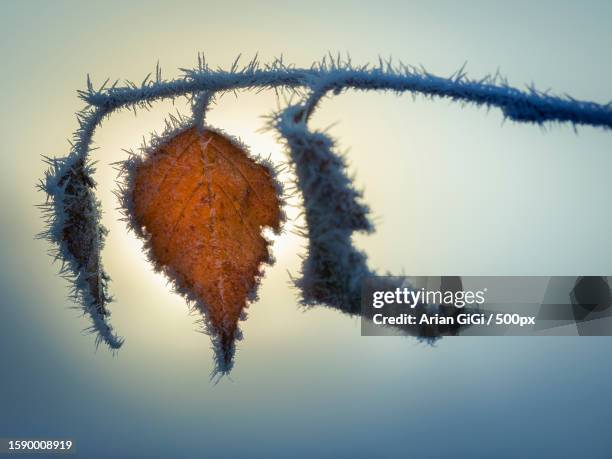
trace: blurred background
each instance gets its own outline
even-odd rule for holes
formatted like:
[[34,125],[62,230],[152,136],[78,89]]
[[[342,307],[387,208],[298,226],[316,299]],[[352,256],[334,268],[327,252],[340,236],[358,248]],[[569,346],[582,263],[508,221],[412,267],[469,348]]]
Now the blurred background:
[[[298,66],[308,66],[329,51],[349,53],[357,65],[389,56],[445,77],[466,63],[469,76],[478,78],[498,70],[517,88],[533,82],[540,88],[606,104],[611,98],[612,2],[600,1],[344,2],[151,2],[4,1],[0,6],[0,29],[2,154],[0,260],[0,437],[73,438],[77,457],[267,458],[280,457],[611,457],[609,380],[612,376],[611,338],[563,337],[523,338],[448,338],[431,347],[405,337],[361,337],[359,320],[319,306],[305,312],[298,305],[288,272],[297,276],[306,241],[292,233],[299,211],[291,207],[286,232],[274,241],[277,263],[266,270],[259,301],[251,306],[233,372],[215,385],[209,379],[213,364],[209,338],[199,332],[182,299],[167,288],[163,276],[152,271],[135,236],[125,230],[114,194],[116,173],[110,163],[127,158],[123,149],[137,148],[152,130],[161,131],[167,113],[188,113],[184,99],[159,103],[149,112],[113,114],[95,134],[98,192],[104,208],[104,223],[110,230],[103,259],[112,279],[112,324],[127,341],[117,356],[94,346],[94,337],[81,332],[89,324],[67,300],[68,288],[48,254],[49,244],[33,238],[44,227],[36,205],[46,198],[34,188],[45,169],[40,154],[63,156],[77,124],[74,113],[83,107],[75,92],[84,87],[88,72],[97,86],[107,78],[141,81],[159,60],[165,78],[179,77],[179,68],[194,67],[201,51],[212,66],[228,68],[240,52],[246,62],[257,53],[264,64],[281,55]],[[378,232],[355,239],[377,270],[414,275],[611,275],[609,172],[612,166],[612,132],[561,125],[541,127],[504,122],[500,113],[407,95],[349,92],[323,102],[311,121],[316,128],[327,128],[350,157],[350,169],[371,208]],[[209,122],[242,139],[252,150],[281,164],[287,157],[262,117],[285,104],[271,92],[223,95],[207,116]]]

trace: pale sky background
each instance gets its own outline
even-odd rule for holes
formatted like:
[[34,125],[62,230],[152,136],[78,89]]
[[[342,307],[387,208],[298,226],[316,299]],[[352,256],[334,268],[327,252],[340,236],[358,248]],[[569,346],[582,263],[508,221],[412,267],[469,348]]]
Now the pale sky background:
[[[211,385],[212,354],[208,337],[198,333],[182,299],[168,290],[162,277],[152,272],[135,237],[125,231],[113,192],[116,173],[109,163],[126,158],[122,149],[136,148],[149,132],[160,129],[168,111],[185,111],[184,102],[158,104],[152,112],[114,114],[96,134],[99,192],[110,233],[103,259],[113,280],[112,324],[127,341],[116,358],[102,348],[95,352],[93,338],[80,332],[89,324],[66,300],[67,286],[46,254],[48,243],[32,239],[43,225],[35,205],[45,198],[33,188],[45,169],[39,155],[65,155],[81,104],[76,95],[88,72],[96,83],[122,77],[140,82],[159,60],[165,77],[179,76],[177,68],[195,66],[197,52],[204,52],[211,65],[228,68],[239,52],[248,60],[258,52],[263,63],[283,53],[285,60],[306,67],[329,51],[349,52],[355,63],[375,62],[380,55],[424,66],[433,74],[450,75],[466,61],[469,76],[481,77],[498,69],[517,87],[534,81],[538,88],[604,103],[611,99],[612,3],[608,2],[312,2],[85,2],[5,1],[0,6],[0,28],[2,157],[0,251],[1,318],[0,323],[0,437],[76,438],[78,458],[135,457],[447,457],[609,457],[612,452],[609,382],[612,378],[611,338],[446,338],[433,348],[402,337],[361,337],[359,320],[320,307],[304,312],[297,305],[287,272],[297,273],[305,242],[288,231],[274,243],[277,265],[268,269],[256,304],[252,305],[231,377]],[[351,170],[373,211],[377,233],[356,239],[376,269],[413,275],[612,275],[609,172],[612,168],[612,132],[555,125],[545,128],[504,122],[500,113],[407,95],[350,92],[324,102],[311,122],[322,129],[338,121],[330,131],[343,149],[350,149]],[[224,95],[207,117],[211,123],[242,139],[253,151],[283,162],[285,154],[261,118],[278,107],[274,93]]]

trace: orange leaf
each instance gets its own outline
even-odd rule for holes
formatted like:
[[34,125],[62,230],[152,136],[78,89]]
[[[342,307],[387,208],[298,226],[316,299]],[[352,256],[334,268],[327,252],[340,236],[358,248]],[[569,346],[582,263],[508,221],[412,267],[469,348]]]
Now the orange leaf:
[[231,367],[240,316],[255,293],[263,264],[270,261],[268,242],[262,235],[262,228],[267,226],[278,232],[280,228],[281,212],[280,201],[272,174],[268,168],[249,157],[246,151],[221,134],[208,130],[201,132],[193,127],[178,134],[152,152],[134,171],[132,199],[134,216],[138,225],[148,235],[150,251],[154,262],[173,278],[179,288],[189,295],[206,315],[209,326],[222,354],[217,356],[220,371],[228,371]]

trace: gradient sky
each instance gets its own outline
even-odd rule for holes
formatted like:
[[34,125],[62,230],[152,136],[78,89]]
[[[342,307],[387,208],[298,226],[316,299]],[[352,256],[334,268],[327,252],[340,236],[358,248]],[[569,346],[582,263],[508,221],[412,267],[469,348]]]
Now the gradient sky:
[[[0,6],[0,28],[2,157],[0,251],[1,318],[0,323],[0,436],[74,438],[79,458],[134,457],[443,457],[451,454],[458,457],[611,457],[611,338],[446,338],[432,348],[403,337],[360,337],[359,320],[319,307],[305,312],[297,306],[287,272],[297,273],[305,241],[288,231],[275,242],[276,265],[268,269],[257,304],[252,305],[232,375],[213,386],[209,379],[213,359],[208,337],[199,333],[182,299],[169,291],[143,258],[138,240],[126,231],[112,193],[116,174],[110,163],[126,158],[122,149],[136,148],[150,131],[159,130],[168,111],[185,111],[184,101],[157,104],[152,112],[114,114],[96,134],[99,192],[110,233],[103,259],[113,280],[112,324],[127,341],[118,356],[94,347],[93,338],[81,332],[89,323],[66,301],[67,287],[46,253],[49,244],[32,238],[43,226],[35,205],[45,198],[33,188],[45,169],[39,155],[65,155],[81,104],[74,92],[84,86],[87,72],[97,84],[109,77],[141,81],[159,60],[165,77],[178,76],[178,67],[192,67],[201,51],[213,66],[228,67],[239,52],[248,60],[257,52],[264,63],[283,53],[285,60],[306,67],[329,51],[349,52],[355,63],[373,62],[381,55],[424,66],[434,74],[449,75],[466,62],[469,76],[480,77],[499,69],[514,86],[535,82],[538,88],[598,102],[611,100],[612,3],[608,2],[453,2],[191,2],[95,2],[4,1]],[[414,275],[612,275],[609,241],[612,219],[608,206],[612,163],[612,133],[594,129],[552,125],[545,129],[503,121],[500,113],[404,95],[350,92],[324,102],[311,123],[327,128],[348,153],[355,177],[373,211],[377,233],[355,238],[377,270]],[[261,117],[278,108],[274,93],[222,96],[207,118],[214,125],[242,138],[255,151],[282,163],[285,154]]]

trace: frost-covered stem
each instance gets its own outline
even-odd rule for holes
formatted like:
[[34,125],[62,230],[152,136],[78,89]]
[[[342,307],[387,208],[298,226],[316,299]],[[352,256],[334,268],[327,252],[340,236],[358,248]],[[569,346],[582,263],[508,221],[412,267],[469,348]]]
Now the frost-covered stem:
[[242,70],[212,70],[207,67],[184,71],[185,77],[170,81],[145,82],[142,86],[131,85],[95,91],[91,89],[80,93],[82,99],[92,106],[110,110],[137,105],[146,105],[156,100],[175,97],[204,91],[222,91],[251,88],[324,88],[325,92],[329,90],[340,91],[347,89],[370,90],[389,90],[401,93],[408,92],[451,99],[482,106],[499,108],[506,117],[515,121],[541,123],[550,121],[567,122],[577,125],[589,125],[612,129],[612,104],[599,104],[546,94],[531,87],[524,91],[511,87],[502,78],[489,76],[479,80],[469,80],[462,71],[448,78],[436,76],[425,71],[402,65],[396,67],[381,65],[375,68],[366,67],[354,68],[348,64],[324,62],[309,69],[299,69],[277,64],[262,70],[255,61]]
[[204,129],[205,123],[205,119],[206,111],[214,99],[214,93],[210,91],[202,91],[194,96],[192,102],[192,116],[194,125],[196,125],[200,131]]
[[321,84],[312,88],[310,93],[303,103],[303,112],[299,115],[301,115],[307,123],[308,121],[321,100],[333,87],[328,84]]
[[84,159],[86,158],[90,149],[94,134],[97,127],[110,112],[109,109],[102,107],[97,107],[89,111],[84,111],[77,115],[80,126],[74,136],[75,142],[71,153],[73,153],[78,157]]

